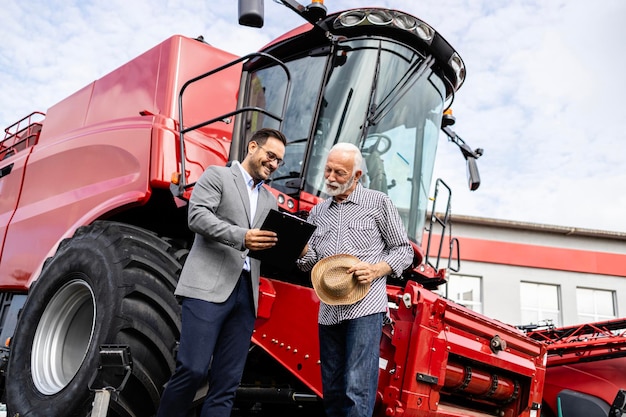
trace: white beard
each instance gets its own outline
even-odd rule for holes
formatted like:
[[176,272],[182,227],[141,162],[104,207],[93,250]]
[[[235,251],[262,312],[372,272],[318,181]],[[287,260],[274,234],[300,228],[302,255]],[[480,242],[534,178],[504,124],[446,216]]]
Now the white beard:
[[[337,181],[331,182],[327,180],[325,182],[326,193],[333,197],[339,195],[344,194],[353,186],[355,178],[354,175],[344,184],[339,184]],[[330,186],[334,187],[336,188],[331,188]]]

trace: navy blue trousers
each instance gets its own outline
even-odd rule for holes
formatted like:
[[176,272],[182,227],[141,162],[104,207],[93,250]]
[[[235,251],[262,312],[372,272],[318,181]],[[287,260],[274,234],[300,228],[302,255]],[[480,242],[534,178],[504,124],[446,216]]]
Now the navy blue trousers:
[[235,393],[239,385],[243,372],[255,321],[255,314],[249,274],[243,272],[236,287],[225,303],[214,303],[191,298],[184,298],[182,304],[182,327],[176,368],[162,395],[157,417],[187,417],[196,392],[208,379],[209,385],[208,394],[202,406],[201,417],[229,417],[232,409]]
[[374,409],[377,392],[379,369],[380,345],[384,313],[377,313],[370,315],[345,321],[335,325],[319,325],[320,351],[324,406],[327,417],[371,417]]

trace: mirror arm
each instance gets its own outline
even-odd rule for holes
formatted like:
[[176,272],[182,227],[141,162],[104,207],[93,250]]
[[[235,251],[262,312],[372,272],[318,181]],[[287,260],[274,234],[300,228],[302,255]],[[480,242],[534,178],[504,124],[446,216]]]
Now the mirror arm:
[[458,146],[466,160],[469,157],[476,159],[483,155],[484,151],[482,148],[478,148],[472,151],[465,141],[453,131],[451,130],[449,126],[445,126],[441,129],[448,136],[449,140]]
[[445,132],[450,141],[457,145],[462,153],[467,163],[467,169],[469,188],[472,191],[476,190],[480,185],[480,177],[476,160],[485,153],[482,148],[478,148],[473,151],[466,142],[447,126],[443,126],[441,129]]

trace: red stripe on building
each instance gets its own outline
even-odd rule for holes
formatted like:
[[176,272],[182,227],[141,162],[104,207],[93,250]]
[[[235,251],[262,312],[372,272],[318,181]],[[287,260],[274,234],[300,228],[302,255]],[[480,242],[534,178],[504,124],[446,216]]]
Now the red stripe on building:
[[[526,244],[487,240],[464,237],[457,237],[460,244],[460,253],[461,261],[470,261],[556,270],[626,277],[626,254],[621,254],[552,247]],[[447,251],[443,252],[442,256],[447,256]],[[431,249],[431,256],[435,255]]]

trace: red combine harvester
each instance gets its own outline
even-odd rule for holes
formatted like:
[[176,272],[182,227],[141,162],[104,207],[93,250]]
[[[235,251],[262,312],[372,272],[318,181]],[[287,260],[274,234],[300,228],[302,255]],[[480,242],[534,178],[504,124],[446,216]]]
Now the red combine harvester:
[[[460,148],[467,163],[471,190],[480,184],[476,163],[483,150],[471,148],[450,129],[452,119],[443,115],[465,78],[464,62],[438,31],[416,17],[400,11],[365,7],[328,15],[319,0],[306,7],[292,0],[280,1],[308,21],[257,52],[240,58],[206,44],[202,39],[172,37],[49,108],[45,114],[34,112],[6,129],[0,148],[0,260],[1,340],[7,341],[1,352],[2,399],[11,417],[85,416],[93,409],[94,392],[112,391],[106,415],[122,417],[150,417],[155,413],[163,386],[173,370],[180,327],[180,307],[172,292],[193,237],[187,227],[186,203],[195,182],[207,166],[242,158],[248,136],[261,127],[280,128],[289,139],[284,162],[269,185],[283,210],[302,216],[323,198],[323,166],[328,149],[336,142],[352,142],[361,148],[367,165],[364,185],[387,193],[397,206],[414,247],[414,263],[401,280],[388,282],[391,325],[386,326],[381,344],[378,416],[470,416],[539,417],[546,374],[547,344],[510,326],[482,316],[432,292],[457,265],[439,266],[443,247],[458,258],[459,249],[454,238],[430,239],[447,233],[450,190],[438,180],[432,213],[442,204],[444,215],[427,217],[431,181],[440,129]],[[259,315],[236,404],[239,412],[258,415],[319,414],[321,390],[316,318],[318,302],[307,275],[290,266],[265,266],[261,281]],[[240,0],[240,23],[262,26],[261,2]],[[421,242],[425,229],[429,241]]]

